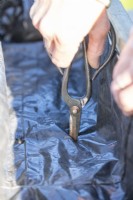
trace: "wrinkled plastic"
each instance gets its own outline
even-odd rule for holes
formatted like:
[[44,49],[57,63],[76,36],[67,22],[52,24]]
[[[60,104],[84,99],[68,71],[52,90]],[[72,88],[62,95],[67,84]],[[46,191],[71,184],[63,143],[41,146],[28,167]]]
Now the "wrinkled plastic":
[[[69,200],[94,200],[98,199],[108,200],[122,200],[125,194],[121,186],[121,172],[122,166],[120,163],[120,153],[122,133],[123,133],[120,118],[121,114],[114,102],[110,92],[111,73],[116,60],[115,54],[110,63],[98,76],[92,83],[92,96],[90,100],[83,109],[82,113],[79,137],[76,143],[68,136],[69,128],[69,112],[68,108],[61,98],[61,90],[62,76],[57,69],[51,62],[41,42],[34,42],[36,43],[10,44],[3,45],[6,68],[6,75],[8,86],[8,102],[10,110],[10,142],[7,148],[8,152],[5,164],[5,180],[2,184],[2,191],[5,195],[5,199],[21,200],[28,199],[40,200],[45,199],[50,200],[54,198],[56,200],[64,199]],[[84,63],[81,52],[73,64],[73,69],[70,80],[69,91],[73,96],[83,96],[85,89],[82,67]],[[105,53],[101,62],[103,62],[108,52],[109,45],[107,44]],[[11,147],[13,144],[13,151]]]
[[[61,97],[62,76],[57,69],[51,62],[44,48],[43,42],[33,42],[40,40],[41,36],[33,27],[29,15],[29,9],[33,2],[32,0],[12,0],[8,1],[2,1],[0,16],[0,40],[8,42],[20,42],[16,43],[3,44],[3,49],[6,68],[6,75],[5,71],[2,52],[0,47],[0,147],[1,156],[0,161],[0,200],[72,200],[132,200],[133,194],[132,184],[133,182],[132,170],[133,162],[132,148],[133,140],[132,133],[133,127],[132,118],[127,118],[123,116],[114,101],[110,93],[110,87],[112,71],[117,59],[115,54],[110,62],[92,83],[92,95],[90,100],[83,109],[82,113],[80,129],[78,141],[74,142],[69,136],[69,109]],[[69,93],[75,97],[85,95],[84,59],[83,61],[82,49],[80,50],[73,64],[69,82]],[[109,45],[107,42],[101,61],[103,63],[108,54]],[[95,70],[91,70],[92,76]]]

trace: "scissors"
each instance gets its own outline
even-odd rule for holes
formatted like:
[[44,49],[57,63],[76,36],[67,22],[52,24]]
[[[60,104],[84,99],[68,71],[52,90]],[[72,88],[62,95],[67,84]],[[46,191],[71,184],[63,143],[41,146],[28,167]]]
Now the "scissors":
[[74,141],[77,141],[79,131],[80,127],[80,121],[82,110],[82,108],[86,105],[89,100],[91,96],[91,83],[96,77],[99,73],[108,63],[112,57],[116,47],[116,37],[114,29],[112,25],[111,23],[111,25],[110,31],[108,37],[111,38],[111,41],[109,40],[111,43],[111,48],[108,56],[105,61],[94,74],[92,78],[92,80],[90,76],[90,67],[88,63],[86,50],[86,46],[85,39],[83,40],[82,45],[83,47],[85,64],[84,65],[85,69],[86,83],[86,92],[84,96],[79,98],[75,98],[71,97],[68,93],[68,83],[71,66],[71,65],[67,68],[64,70],[62,84],[62,97],[68,106],[70,110],[70,120],[69,125],[70,123],[69,132],[70,137],[72,137]]

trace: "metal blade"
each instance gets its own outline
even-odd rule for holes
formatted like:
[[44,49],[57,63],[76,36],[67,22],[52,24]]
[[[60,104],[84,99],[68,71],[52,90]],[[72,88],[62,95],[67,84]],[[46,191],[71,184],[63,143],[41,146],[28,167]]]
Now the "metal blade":
[[73,106],[70,110],[70,130],[69,134],[76,142],[78,135],[80,126],[80,122],[81,112],[80,108],[76,106]]

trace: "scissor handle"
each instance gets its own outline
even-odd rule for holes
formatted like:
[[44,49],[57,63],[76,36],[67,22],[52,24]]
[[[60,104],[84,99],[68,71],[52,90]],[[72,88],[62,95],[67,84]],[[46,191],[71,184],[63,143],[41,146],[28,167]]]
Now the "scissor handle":
[[74,107],[72,106],[76,106],[80,109],[86,104],[90,97],[91,93],[91,87],[90,72],[87,58],[86,47],[85,40],[83,40],[82,44],[83,46],[85,62],[85,68],[86,84],[86,92],[85,96],[81,97],[77,99],[71,97],[68,93],[68,83],[69,77],[71,66],[71,65],[67,68],[65,70],[63,75],[62,86],[62,96],[64,100],[69,107],[70,108]]
[[93,75],[92,80],[93,81],[101,71],[104,67],[106,67],[113,55],[116,48],[116,36],[114,28],[111,22],[110,23],[110,31],[108,35],[109,37],[110,35],[112,46],[113,47],[111,47],[107,57],[104,63],[97,69]]
[[[71,108],[71,107],[76,106],[80,108],[85,106],[84,105],[86,104],[90,97],[91,93],[91,84],[90,71],[88,62],[87,57],[86,49],[85,38],[82,43],[84,52],[85,62],[85,66],[86,84],[86,92],[85,96],[77,99],[72,98],[68,93],[68,82],[71,66],[71,65],[67,68],[65,70],[63,75],[62,88],[62,96],[67,105]],[[108,55],[105,61],[98,69],[94,74],[92,78],[92,82],[94,80],[99,73],[108,63],[112,57],[116,48],[116,35],[113,26],[110,21],[110,26],[111,26],[109,34],[112,41],[112,45]]]

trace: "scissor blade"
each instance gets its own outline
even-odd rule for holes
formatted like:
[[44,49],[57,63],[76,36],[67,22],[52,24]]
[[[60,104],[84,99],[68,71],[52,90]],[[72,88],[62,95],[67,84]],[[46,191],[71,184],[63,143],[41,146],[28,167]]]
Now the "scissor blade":
[[69,135],[76,141],[78,136],[80,125],[80,119],[81,113],[79,108],[75,106],[73,106],[70,110],[70,130]]

